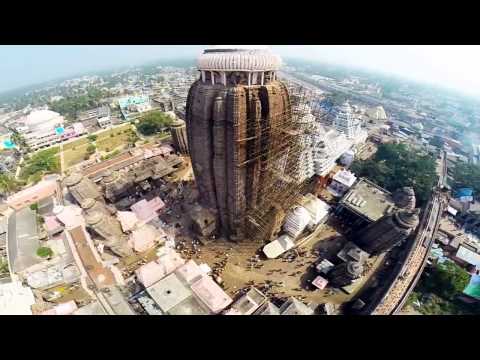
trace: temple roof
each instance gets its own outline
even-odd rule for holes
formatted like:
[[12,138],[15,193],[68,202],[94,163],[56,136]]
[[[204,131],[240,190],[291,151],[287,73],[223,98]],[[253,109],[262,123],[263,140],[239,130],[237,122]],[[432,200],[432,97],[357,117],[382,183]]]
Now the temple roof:
[[215,48],[206,49],[199,57],[197,62],[199,70],[233,71],[270,71],[279,69],[281,65],[281,61],[280,57],[274,54],[267,48],[255,48],[255,46],[245,46],[234,45],[230,46],[223,46]]

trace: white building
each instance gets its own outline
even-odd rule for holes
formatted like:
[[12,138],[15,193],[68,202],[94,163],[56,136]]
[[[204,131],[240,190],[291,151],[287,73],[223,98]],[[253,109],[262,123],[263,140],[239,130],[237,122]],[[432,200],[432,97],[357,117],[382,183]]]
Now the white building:
[[49,110],[35,110],[23,118],[24,126],[19,129],[23,134],[27,145],[33,150],[43,147],[48,146],[60,141],[60,136],[56,134],[55,129],[56,128],[63,125],[64,121],[64,117],[57,113]]
[[385,121],[387,120],[387,116],[385,111],[383,107],[381,106],[376,106],[378,107],[373,107],[367,110],[366,113],[366,114],[369,118],[370,119],[374,121]]
[[304,200],[303,207],[309,212],[310,216],[310,221],[306,228],[312,231],[320,224],[323,223],[327,220],[330,208],[328,204],[321,200],[316,196],[310,193],[304,196]]
[[109,115],[104,117],[98,118],[97,121],[98,125],[102,128],[106,128],[110,126],[112,126],[112,121]]
[[293,239],[297,238],[304,230],[307,226],[312,221],[310,213],[307,209],[301,206],[296,207],[287,214],[285,218],[285,222],[283,226],[283,230]]
[[330,185],[327,188],[330,193],[337,197],[342,197],[350,188],[355,182],[357,178],[353,173],[347,170],[341,170],[335,174]]
[[356,145],[363,144],[366,140],[368,135],[366,131],[361,127],[361,122],[354,113],[354,112],[347,100],[337,111],[336,116],[333,122],[334,127],[338,132],[343,134]]
[[287,251],[293,248],[295,244],[291,237],[287,235],[281,235],[280,237],[264,246],[263,251],[266,256],[271,259],[276,258]]

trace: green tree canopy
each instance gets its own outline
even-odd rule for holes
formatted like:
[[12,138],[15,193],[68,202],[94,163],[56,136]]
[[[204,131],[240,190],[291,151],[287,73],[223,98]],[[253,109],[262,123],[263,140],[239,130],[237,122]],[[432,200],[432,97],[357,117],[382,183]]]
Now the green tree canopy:
[[152,112],[142,117],[139,121],[137,128],[140,133],[148,136],[160,132],[164,130],[171,125],[172,121],[171,117],[162,112],[156,111],[157,112]]
[[480,194],[480,166],[474,164],[470,164],[461,162],[457,162],[453,169],[452,175],[455,188],[469,187],[473,188],[476,194]]
[[86,93],[81,95],[69,97],[65,98],[49,104],[49,107],[54,111],[58,112],[63,115],[70,119],[75,119],[80,112],[88,110],[96,107],[100,105],[102,99],[109,96],[109,93],[103,90],[93,87],[88,89]]
[[18,190],[20,186],[20,182],[17,181],[14,176],[8,173],[0,173],[0,193],[3,195],[8,195]]
[[434,293],[443,298],[449,300],[453,300],[458,295],[462,293],[462,292],[469,282],[470,276],[466,270],[452,262],[446,262],[444,263],[435,265],[426,278],[422,282],[422,286],[424,290]]
[[53,254],[53,252],[51,248],[47,247],[39,247],[37,251],[37,256],[41,257],[42,258],[47,258],[52,256]]
[[420,154],[410,149],[404,144],[383,144],[378,147],[378,150],[373,159],[364,161],[355,161],[352,165],[352,171],[358,176],[366,177],[381,186],[392,192],[402,187],[409,186],[413,187],[419,205],[423,204],[428,198],[438,178],[436,171],[436,161],[431,155],[425,154]]
[[25,166],[23,169],[21,177],[24,179],[27,179],[31,176],[35,175],[35,178],[38,178],[40,174],[49,173],[57,173],[60,171],[60,167],[59,158],[56,156],[60,148],[56,147],[55,148],[51,148],[35,153],[25,162]]
[[441,138],[437,136],[434,136],[430,141],[430,143],[431,145],[439,148],[443,147],[444,143],[444,140]]
[[92,144],[89,144],[86,149],[86,151],[88,154],[92,154],[95,153],[96,149],[96,146]]

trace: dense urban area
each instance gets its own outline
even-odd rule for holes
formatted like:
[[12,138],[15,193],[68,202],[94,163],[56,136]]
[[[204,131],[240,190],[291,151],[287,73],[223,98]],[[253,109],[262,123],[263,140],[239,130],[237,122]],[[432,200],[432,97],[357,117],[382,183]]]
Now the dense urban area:
[[325,64],[280,58],[268,49],[213,47],[205,50],[197,59],[178,60],[61,80],[0,95],[0,314],[69,315],[418,315],[480,314],[480,146],[480,102],[462,95],[387,76]]

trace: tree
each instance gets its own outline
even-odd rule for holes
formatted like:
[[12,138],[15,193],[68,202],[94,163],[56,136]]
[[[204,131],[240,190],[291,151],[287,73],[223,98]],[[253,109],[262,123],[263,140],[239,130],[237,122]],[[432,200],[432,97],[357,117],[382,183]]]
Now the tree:
[[93,135],[88,135],[87,138],[90,142],[92,142],[96,141],[97,137],[97,135],[91,134]]
[[100,89],[91,87],[85,93],[81,95],[71,96],[49,104],[49,106],[52,110],[60,113],[65,116],[70,120],[74,120],[77,116],[79,112],[94,108],[98,106],[102,103],[102,100],[110,95],[109,93]]
[[38,205],[39,204],[35,203],[30,205],[30,209],[34,211],[38,211]]
[[158,112],[152,112],[142,117],[139,121],[137,128],[140,133],[147,136],[152,135],[161,131],[162,131],[171,125],[172,121],[171,117],[162,112],[156,111]]
[[60,164],[57,154],[60,148],[56,147],[54,148],[50,148],[36,153],[32,155],[29,159],[25,161],[25,167],[23,168],[21,176],[23,179],[27,179],[35,174],[35,178],[39,178],[42,174],[47,173],[58,173],[60,170]]
[[17,130],[13,129],[11,130],[12,132],[11,139],[13,143],[19,147],[19,148],[28,152],[29,149],[27,144],[26,143],[25,139],[22,134],[20,134]]
[[444,140],[438,136],[434,136],[430,141],[430,144],[438,148],[442,148],[444,144]]
[[443,298],[449,300],[453,300],[456,296],[462,292],[469,282],[470,276],[468,272],[453,262],[446,262],[444,263],[435,265],[432,269],[425,281],[422,281],[422,286],[424,290],[434,293]]
[[355,161],[351,167],[352,171],[359,176],[367,177],[374,182],[392,192],[402,187],[409,186],[413,187],[418,204],[421,205],[426,202],[438,178],[436,173],[435,158],[428,154],[420,154],[410,149],[404,144],[383,144],[379,146],[373,159],[362,161]]
[[480,166],[474,164],[470,164],[459,162],[457,162],[453,169],[452,175],[455,188],[470,187],[474,189],[475,193],[480,194]]
[[18,182],[15,178],[15,177],[8,173],[0,173],[0,193],[3,194],[8,195],[16,191],[17,191],[20,186],[20,182]]
[[37,256],[38,256],[42,258],[50,258],[53,254],[53,252],[51,248],[47,247],[39,247],[37,251]]
[[89,144],[86,149],[87,154],[91,155],[91,154],[95,153],[96,149],[96,146],[92,144]]

